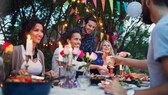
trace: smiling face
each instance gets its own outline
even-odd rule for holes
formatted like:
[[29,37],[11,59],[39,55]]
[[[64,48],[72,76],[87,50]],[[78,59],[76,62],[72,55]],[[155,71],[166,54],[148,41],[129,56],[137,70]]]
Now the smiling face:
[[69,40],[68,38],[68,42],[72,45],[72,48],[79,48],[81,44],[81,35],[78,33],[73,33],[71,39]]
[[106,53],[107,54],[111,54],[109,53],[113,50],[112,49],[111,43],[110,43],[106,41],[105,41],[102,46],[102,51]]
[[91,20],[89,20],[87,24],[86,22],[85,29],[86,33],[88,34],[92,34],[95,29],[97,25],[97,23]]
[[44,34],[43,33],[43,26],[40,24],[38,23],[30,30],[29,35],[30,35],[32,40],[34,44],[36,44],[40,43],[41,39],[42,39]]

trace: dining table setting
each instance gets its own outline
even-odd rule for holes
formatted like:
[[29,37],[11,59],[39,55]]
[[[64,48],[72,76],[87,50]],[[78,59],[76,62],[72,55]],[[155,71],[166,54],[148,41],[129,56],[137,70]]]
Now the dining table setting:
[[[49,95],[94,95],[92,94],[99,95],[107,95],[109,94],[104,92],[104,87],[103,82],[105,82],[107,80],[112,80],[113,78],[114,77],[110,77],[106,75],[91,75],[90,80],[84,81],[86,82],[79,81],[79,79],[77,80],[78,84],[79,85],[75,88],[64,88],[58,85],[53,86],[50,91]],[[150,81],[148,76],[144,74],[139,74],[133,73],[131,74],[125,74],[119,77],[119,75],[114,76],[117,77],[118,77],[121,85],[122,85],[124,89],[128,90],[132,89],[136,90],[147,89],[151,86],[148,85],[150,85]]]
[[[24,80],[22,77],[18,76],[17,77],[19,80],[23,79],[22,82],[17,82],[16,79],[13,78],[12,80],[8,79],[8,82],[5,82],[8,84],[1,84],[0,93],[0,95],[3,95],[4,87],[7,92],[11,91],[10,93],[4,95],[17,95],[19,93],[30,93],[30,92],[38,94],[40,92],[46,92],[46,93],[42,95],[94,95],[92,94],[101,95],[107,95],[109,94],[104,92],[104,87],[103,83],[107,81],[105,80],[113,80],[114,77],[120,78],[119,79],[120,83],[126,90],[133,89],[135,90],[146,89],[150,87],[149,85],[150,83],[150,79],[147,75],[143,74],[139,74],[133,73],[131,74],[117,75],[112,77],[110,77],[107,75],[90,75],[90,77],[86,77],[80,76],[73,82],[77,84],[77,86],[75,87],[65,87],[61,86],[61,83],[64,83],[66,79],[65,77],[59,77],[55,79],[50,80],[50,82],[47,78],[48,81],[41,79],[41,77],[38,77],[34,76],[31,78],[36,78],[36,80],[34,79],[30,81],[30,78],[28,77]],[[53,84],[55,80],[57,84]],[[11,94],[12,90],[14,90],[12,94]],[[28,95],[32,95],[30,94],[25,94]],[[41,90],[42,89],[44,90]]]

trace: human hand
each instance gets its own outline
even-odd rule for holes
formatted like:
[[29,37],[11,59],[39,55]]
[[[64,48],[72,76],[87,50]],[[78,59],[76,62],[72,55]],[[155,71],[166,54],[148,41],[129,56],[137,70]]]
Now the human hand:
[[57,78],[59,76],[52,70],[49,71],[44,73],[47,75],[52,78]]
[[102,70],[105,71],[106,74],[110,73],[108,72],[110,71],[106,68],[102,66],[97,65],[97,69],[101,75]]
[[106,80],[110,83],[109,84],[105,84],[104,87],[104,91],[113,95],[126,95],[126,90],[124,89],[123,88],[120,84],[118,80],[116,79],[112,80],[114,81],[110,81]]
[[29,74],[27,70],[25,69],[21,69],[19,70],[18,70],[17,74],[22,75]]
[[111,56],[109,57],[113,60],[115,60],[115,66],[119,65],[124,64],[124,60],[125,58],[118,56]]

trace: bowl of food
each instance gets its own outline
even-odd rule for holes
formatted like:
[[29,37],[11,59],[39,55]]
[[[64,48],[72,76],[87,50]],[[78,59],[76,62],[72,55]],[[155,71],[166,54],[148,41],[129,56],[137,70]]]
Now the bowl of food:
[[30,77],[25,77],[18,76],[9,78],[4,82],[3,87],[3,91],[4,95],[48,95],[50,91],[51,87],[51,82],[45,81],[46,80],[37,79],[33,79]]

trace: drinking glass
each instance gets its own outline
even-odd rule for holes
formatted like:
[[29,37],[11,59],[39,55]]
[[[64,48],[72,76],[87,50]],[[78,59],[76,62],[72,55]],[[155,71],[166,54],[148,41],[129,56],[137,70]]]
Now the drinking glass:
[[110,56],[107,56],[106,59],[106,63],[108,64],[110,71],[109,73],[111,73],[108,75],[112,77],[114,75],[113,72],[115,61],[114,59],[110,58]]
[[88,87],[90,84],[90,77],[89,76],[81,75],[82,76],[78,76],[77,80],[79,84],[79,90],[81,90],[85,91]]
[[107,66],[114,67],[115,61],[114,59],[110,58],[110,56],[107,56],[106,59],[106,63],[109,65]]

